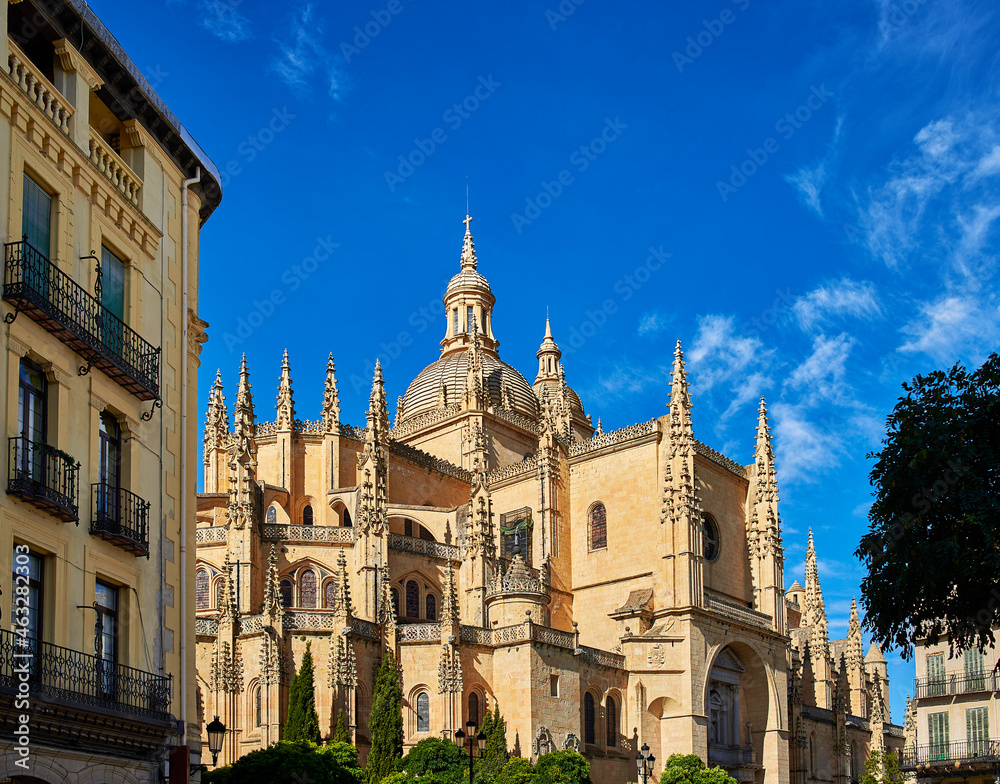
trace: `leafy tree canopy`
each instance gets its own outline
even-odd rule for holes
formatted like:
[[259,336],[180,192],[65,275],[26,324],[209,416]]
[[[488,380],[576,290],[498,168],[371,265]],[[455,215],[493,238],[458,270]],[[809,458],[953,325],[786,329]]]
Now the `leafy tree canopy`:
[[898,757],[896,753],[891,751],[883,753],[872,749],[865,763],[865,773],[861,779],[861,784],[903,784],[904,777],[898,766]]
[[499,773],[496,778],[495,784],[534,784],[535,780],[535,772],[534,768],[529,760],[521,757],[511,757]]
[[944,635],[955,648],[984,647],[993,643],[992,627],[1000,622],[1000,589],[995,578],[1000,571],[1000,359],[995,353],[973,373],[958,364],[946,371],[935,371],[903,385],[904,393],[887,419],[887,431],[870,476],[875,498],[869,513],[870,529],[862,538],[856,553],[868,571],[861,584],[866,625],[875,641],[887,649],[899,648],[905,658],[912,654],[914,641],[926,636],[933,643]]
[[540,757],[535,767],[536,784],[592,784],[589,774],[590,770],[589,762],[578,752],[567,749],[549,753]]
[[669,757],[659,780],[659,784],[736,784],[736,782],[725,770],[718,766],[711,768],[707,768],[704,762],[698,755],[693,754],[687,755],[673,754]]
[[408,779],[419,779],[427,784],[465,784],[468,780],[468,766],[467,753],[453,742],[438,738],[430,737],[418,742],[399,763],[399,770],[405,774]]
[[357,755],[355,749],[353,755],[354,765],[347,766],[341,763],[341,759],[350,761],[351,757],[347,750],[330,747],[321,747],[306,741],[281,741],[267,748],[251,752],[229,766],[215,769],[203,774],[202,781],[208,784],[242,784],[247,781],[259,784],[300,784],[304,781],[309,781],[313,784],[360,784],[360,770],[356,768]]
[[319,721],[315,706],[314,668],[311,650],[311,643],[307,642],[301,665],[290,687],[289,698],[288,715],[282,736],[282,740],[295,741],[306,740],[317,744],[320,740]]
[[365,776],[367,784],[378,784],[387,776],[395,772],[397,763],[402,756],[403,741],[402,720],[402,692],[399,667],[391,650],[385,650],[377,676],[372,710],[369,719],[369,727],[371,746],[365,766]]

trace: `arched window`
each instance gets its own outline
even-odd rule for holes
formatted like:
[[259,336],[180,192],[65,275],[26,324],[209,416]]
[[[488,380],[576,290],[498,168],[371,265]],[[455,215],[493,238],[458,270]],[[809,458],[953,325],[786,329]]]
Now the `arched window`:
[[479,723],[479,695],[475,692],[471,692],[468,699],[468,721],[473,721],[477,726]]
[[594,696],[588,692],[584,696],[584,742],[588,744],[596,744],[596,732],[595,727],[596,721]]
[[608,696],[606,702],[606,744],[609,748],[613,748],[617,747],[618,724],[617,715],[617,705],[614,697]]
[[335,606],[336,596],[336,584],[335,580],[331,579],[324,584],[324,608],[332,608]]
[[602,503],[597,503],[592,508],[590,514],[590,550],[607,549],[607,532],[606,509]]
[[291,581],[287,579],[283,579],[280,583],[280,588],[281,602],[283,607],[288,608],[292,606],[292,600],[293,590]]
[[425,602],[426,611],[425,616],[427,621],[436,621],[436,597],[432,594],[427,594]]
[[415,581],[411,580],[407,582],[405,589],[406,599],[406,617],[411,618],[419,618],[419,587]]
[[299,606],[303,608],[312,609],[316,607],[317,594],[316,577],[315,573],[311,570],[305,570],[299,575],[300,597]]
[[215,605],[216,609],[222,609],[224,602],[224,580],[219,579],[216,583],[216,588]]
[[313,525],[314,519],[313,510],[311,505],[306,505],[303,510],[302,517],[302,524],[309,526]]
[[259,727],[263,725],[262,706],[262,699],[261,688],[259,685],[255,691],[255,720],[256,722],[255,726]]
[[355,742],[359,736],[367,738],[367,730],[369,721],[370,705],[368,695],[364,687],[359,684],[355,689],[354,694],[354,710],[356,719]]
[[349,511],[345,508],[343,515],[343,526],[348,527],[352,527],[352,520]]
[[702,516],[703,538],[703,554],[705,559],[709,561],[715,561],[718,557],[720,549],[720,542],[718,525],[712,515],[705,513]]
[[209,575],[206,569],[202,568],[197,570],[196,579],[196,610],[209,609]]
[[425,692],[422,692],[417,695],[416,702],[416,710],[417,732],[430,732],[430,726],[429,695]]
[[266,518],[266,522],[269,524],[276,524],[277,518],[276,508],[272,505],[267,509]]
[[399,617],[400,613],[399,595],[399,591],[394,587],[390,589],[393,605],[395,617]]

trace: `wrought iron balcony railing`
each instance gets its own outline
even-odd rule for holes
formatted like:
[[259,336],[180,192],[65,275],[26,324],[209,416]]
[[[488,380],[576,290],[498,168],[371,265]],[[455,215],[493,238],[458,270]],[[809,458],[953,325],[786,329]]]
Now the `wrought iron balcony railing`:
[[1000,680],[995,673],[983,673],[974,674],[953,673],[942,676],[927,676],[914,679],[914,691],[916,699],[934,697],[949,696],[980,692],[990,692],[1000,690]]
[[0,629],[0,689],[17,691],[27,682],[31,696],[55,700],[104,712],[112,712],[160,722],[174,722],[169,709],[171,694],[171,678],[149,673],[56,645],[20,636],[17,632]]
[[980,761],[993,763],[1000,760],[1000,740],[994,739],[979,740],[909,746],[903,750],[901,768],[912,769],[918,764],[951,763],[955,762],[968,763]]
[[92,366],[98,368],[141,400],[159,400],[160,350],[148,343],[70,277],[53,264],[39,251],[26,241],[6,243],[3,299],[14,305],[15,311],[4,318],[9,323],[22,311],[79,354],[88,364],[80,373],[87,373]]
[[90,533],[100,537],[138,556],[143,555],[149,558],[149,543],[148,536],[150,503],[127,490],[102,483],[92,484],[92,512]]
[[16,496],[66,522],[78,522],[78,479],[80,464],[65,454],[44,443],[32,441],[25,437],[11,437],[9,443],[8,484],[6,493]]

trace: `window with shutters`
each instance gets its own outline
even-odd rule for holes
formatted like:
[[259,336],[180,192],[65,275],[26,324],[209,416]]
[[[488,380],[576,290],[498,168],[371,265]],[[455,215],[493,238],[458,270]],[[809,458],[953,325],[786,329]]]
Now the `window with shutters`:
[[940,696],[946,694],[946,680],[944,658],[943,652],[928,656],[926,661],[928,682],[928,696]]
[[312,609],[316,607],[317,592],[316,575],[312,570],[304,570],[299,577],[300,593],[299,606],[303,608]]
[[964,652],[963,656],[964,664],[964,671],[966,682],[966,690],[971,691],[981,691],[985,689],[986,681],[985,676],[984,657],[982,652],[977,647]]
[[417,732],[430,732],[429,695],[425,692],[421,692],[416,699],[416,714]]
[[209,609],[209,576],[206,569],[198,569],[196,576],[196,610],[202,610]]
[[[52,196],[28,175],[24,173],[23,184],[22,217],[22,234],[26,237],[28,242],[46,258],[51,257],[51,240]],[[47,278],[44,282],[46,287],[42,290],[47,291]]]
[[947,712],[939,712],[928,715],[928,735],[930,747],[930,759],[938,761],[948,759],[949,751],[949,716]]
[[967,754],[974,756],[982,756],[990,752],[988,717],[988,707],[966,708],[966,729],[968,745]]

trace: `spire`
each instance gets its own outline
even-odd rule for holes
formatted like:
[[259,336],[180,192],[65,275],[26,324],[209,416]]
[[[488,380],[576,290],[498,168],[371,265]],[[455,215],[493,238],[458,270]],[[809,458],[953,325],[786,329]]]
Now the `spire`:
[[224,562],[224,574],[222,588],[221,604],[219,608],[219,620],[225,622],[225,621],[234,622],[238,615],[238,609],[236,604],[236,600],[232,575],[232,564],[230,563],[227,555]]
[[381,442],[388,438],[389,425],[387,405],[385,394],[383,377],[380,360],[376,359],[372,388],[369,401],[369,408],[367,412],[367,427],[366,432],[375,440]]
[[808,541],[806,559],[806,572],[805,603],[803,625],[811,628],[811,647],[815,656],[824,656],[828,645],[827,626],[827,620],[822,592],[818,575],[818,566],[811,527],[808,534]]
[[847,664],[844,653],[841,653],[837,676],[833,710],[838,714],[845,714],[849,713],[851,708],[850,699],[850,690],[848,677]]
[[856,600],[852,597],[849,627],[847,651],[848,662],[852,670],[863,666],[863,639],[860,624]]
[[242,357],[239,375],[239,381],[234,411],[234,431],[238,451],[245,449],[248,441],[253,439],[255,428],[255,415],[247,362],[245,352]]
[[234,413],[234,435],[228,450],[229,476],[229,497],[226,514],[228,524],[240,530],[255,523],[259,517],[259,490],[256,484],[256,467],[255,414],[245,353],[242,359]]
[[287,349],[285,349],[282,362],[278,391],[276,408],[277,412],[277,420],[276,425],[278,430],[290,430],[294,428],[295,415],[290,373],[290,368]]
[[748,513],[746,521],[748,552],[751,562],[751,576],[756,609],[774,617],[776,631],[783,634],[785,625],[784,578],[783,568],[784,556],[778,507],[778,491],[774,455],[772,448],[765,399],[761,397],[759,407],[753,470],[747,496],[748,504]]
[[221,374],[221,370],[217,370],[216,378],[210,392],[205,425],[204,445],[207,459],[209,450],[225,447],[229,431],[229,418],[225,403]]
[[280,587],[275,546],[272,543],[268,559],[268,565],[262,613],[272,619],[282,616],[284,612],[281,600]]
[[461,257],[461,266],[462,270],[476,270],[477,262],[474,243],[471,231],[471,223],[473,219],[468,214],[463,222],[466,226]]
[[457,588],[453,568],[450,561],[445,569],[442,602],[440,617],[442,627],[460,623],[460,617]]
[[371,531],[380,536],[387,524],[387,448],[389,437],[389,422],[380,360],[376,360],[374,375],[368,410],[363,450],[358,459],[360,501],[358,511],[358,526],[365,535]]
[[675,348],[671,387],[671,394],[669,406],[671,421],[671,440],[678,446],[689,447],[693,449],[693,428],[691,418],[691,404],[682,346],[679,339]]
[[554,380],[558,378],[560,360],[562,355],[560,349],[553,339],[549,317],[546,314],[545,333],[536,355],[539,361],[538,372],[534,383],[544,380]]
[[335,365],[332,352],[330,353],[327,364],[322,413],[322,419],[324,430],[328,433],[338,432],[340,410],[337,384],[335,374]]
[[341,548],[337,560],[337,578],[335,602],[335,609],[342,615],[346,615],[349,620],[353,612],[352,611],[349,578],[347,563],[343,548]]

